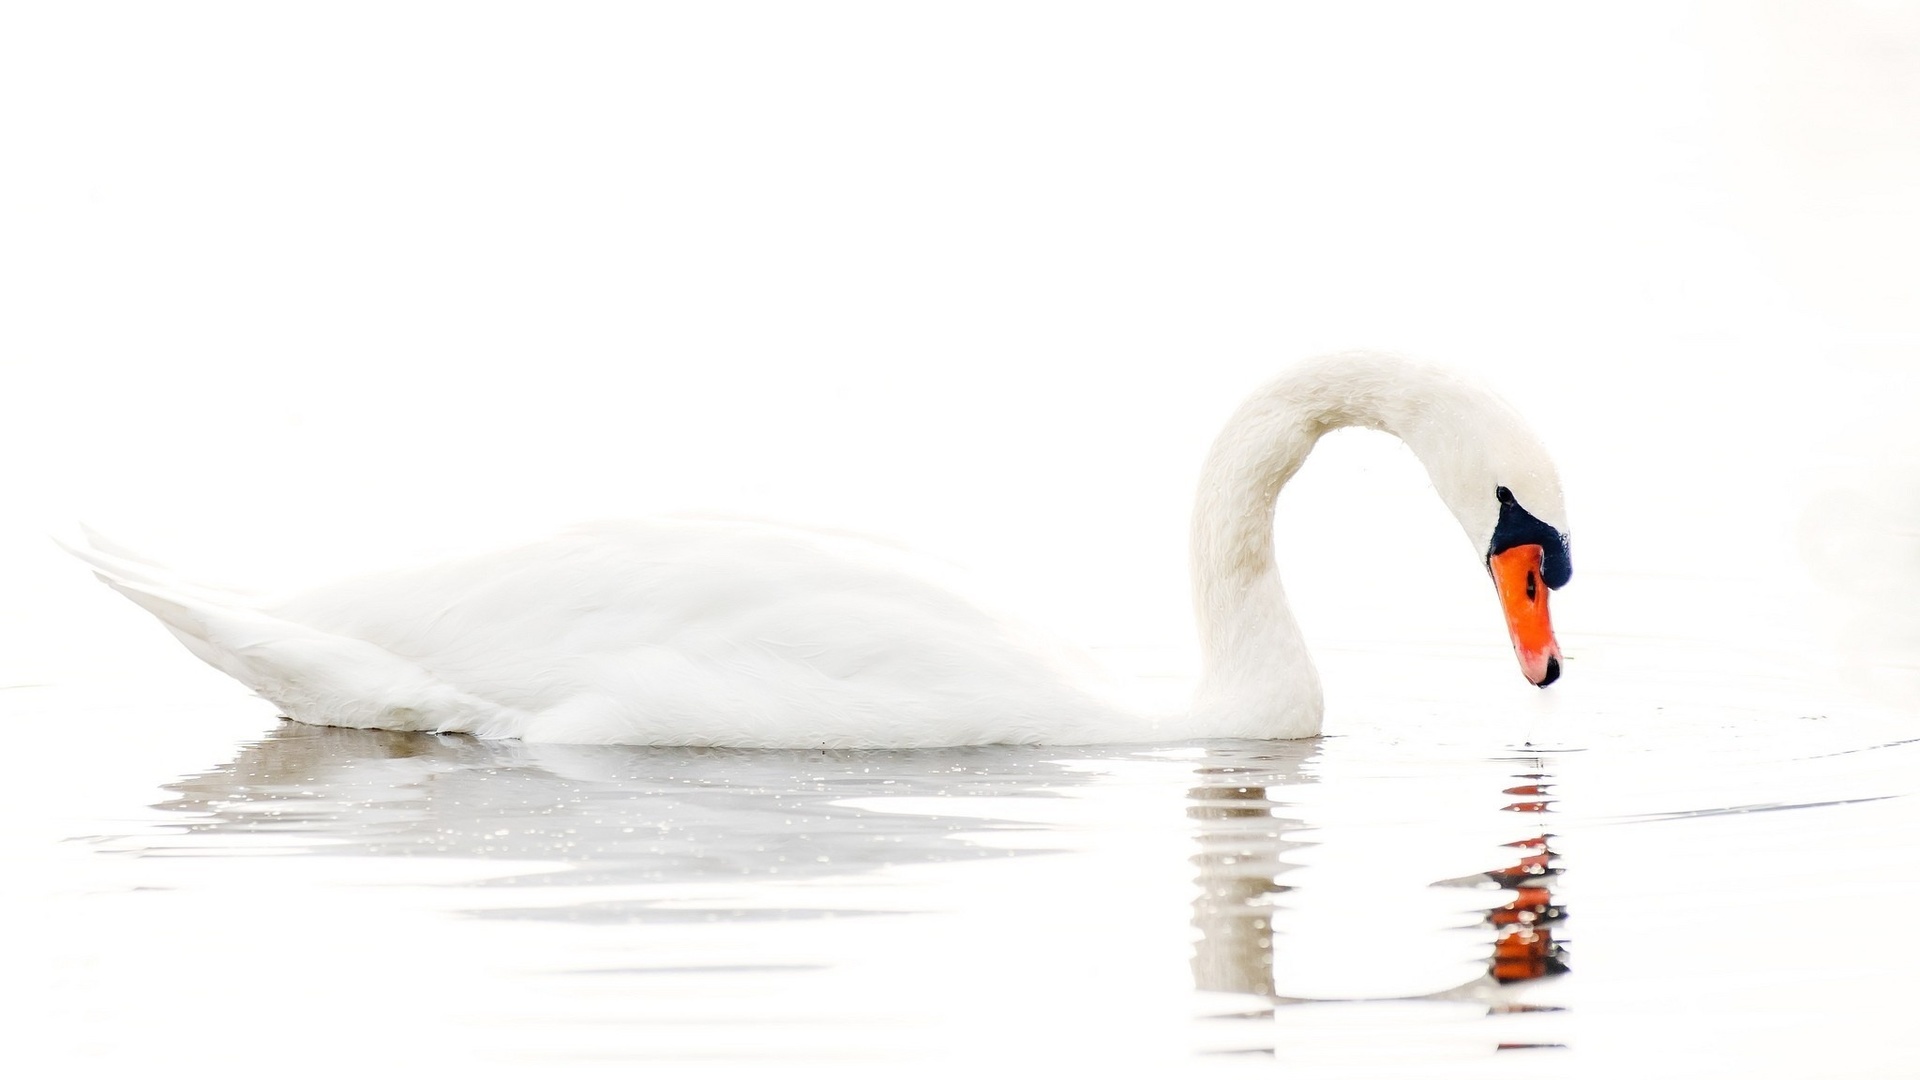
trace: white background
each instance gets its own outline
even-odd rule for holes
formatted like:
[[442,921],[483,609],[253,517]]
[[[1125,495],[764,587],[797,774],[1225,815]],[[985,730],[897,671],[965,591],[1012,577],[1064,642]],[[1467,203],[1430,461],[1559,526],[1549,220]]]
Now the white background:
[[[1518,678],[1481,567],[1403,449],[1372,434],[1331,437],[1281,502],[1280,550],[1289,588],[1327,679],[1329,731],[1393,731],[1423,714],[1472,714],[1487,745],[1509,745],[1512,716],[1568,721],[1562,746],[1622,750],[1566,789],[1641,811],[1886,794],[1904,783],[1875,755],[1845,702],[1870,696],[1906,726],[1920,681],[1920,5],[1893,2],[1060,4],[1022,3],[12,4],[0,6],[0,680],[11,757],[0,820],[28,983],[46,988],[54,1019],[28,1018],[26,1051],[104,1038],[133,1062],[179,1053],[358,1053],[354,1039],[313,1041],[308,1016],[372,1019],[415,1053],[446,1053],[446,1031],[357,993],[362,960],[449,1017],[498,988],[498,933],[477,949],[458,923],[395,912],[394,876],[442,868],[290,859],[274,876],[221,860],[114,862],[69,839],[139,818],[160,783],[226,760],[271,717],[47,542],[82,519],[208,579],[280,585],[505,540],[592,517],[705,508],[868,529],[964,564],[1033,618],[1152,676],[1190,667],[1184,553],[1189,485],[1210,437],[1244,392],[1300,356],[1372,346],[1475,371],[1523,410],[1557,454],[1568,491],[1577,573],[1555,602],[1568,676],[1543,694]],[[1912,942],[1845,917],[1903,907],[1914,858],[1905,800],[1793,816],[1725,816],[1687,830],[1592,830],[1574,858],[1582,1017],[1603,1063],[1745,1051],[1748,1071],[1803,1075],[1805,1060],[1907,1064],[1899,1022]],[[1101,805],[1127,867],[1140,858],[1130,795]],[[969,879],[1034,940],[1021,883]],[[387,884],[357,892],[286,886],[329,871]],[[957,1003],[1024,1002],[976,979],[953,979]],[[1141,947],[1095,922],[1092,956]],[[196,888],[137,893],[168,867]],[[1381,785],[1326,786],[1355,805]],[[1187,931],[1184,891],[1161,926]],[[860,937],[871,958],[914,954]],[[1053,1036],[1055,1002],[1027,1017]]]
[[[211,579],[279,585],[511,538],[594,517],[707,508],[873,530],[961,564],[1070,640],[1177,648],[1188,636],[1183,545],[1189,485],[1211,433],[1244,392],[1295,358],[1337,348],[1379,347],[1476,371],[1523,409],[1562,459],[1578,570],[1558,617],[1575,684],[1582,652],[1610,634],[1660,637],[1666,654],[1733,639],[1777,647],[1846,683],[1908,696],[1914,680],[1920,372],[1920,9],[1891,2],[1648,4],[1589,10],[1529,4],[1022,4],[13,5],[0,41],[0,461],[5,461],[5,684],[67,679],[217,680],[45,542],[81,519]],[[1367,677],[1396,686],[1393,658],[1440,638],[1472,641],[1489,680],[1517,684],[1481,570],[1407,454],[1384,437],[1332,438],[1282,504],[1282,561],[1310,640],[1379,654]],[[1735,611],[1686,595],[1695,580],[1724,581]]]

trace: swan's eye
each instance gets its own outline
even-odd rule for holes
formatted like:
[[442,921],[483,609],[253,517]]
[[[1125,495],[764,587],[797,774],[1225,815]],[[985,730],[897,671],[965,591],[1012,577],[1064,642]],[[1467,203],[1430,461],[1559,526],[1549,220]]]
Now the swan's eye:
[[[1544,553],[1538,581],[1550,588],[1559,588],[1568,582],[1571,572],[1565,536],[1526,510],[1514,497],[1509,487],[1496,487],[1500,508],[1488,549],[1489,558],[1520,546],[1538,545]],[[1513,582],[1517,599],[1522,582],[1517,572]]]
[[1526,583],[1526,594],[1529,601],[1535,601],[1537,598],[1537,577],[1536,572],[1530,569],[1527,574]]

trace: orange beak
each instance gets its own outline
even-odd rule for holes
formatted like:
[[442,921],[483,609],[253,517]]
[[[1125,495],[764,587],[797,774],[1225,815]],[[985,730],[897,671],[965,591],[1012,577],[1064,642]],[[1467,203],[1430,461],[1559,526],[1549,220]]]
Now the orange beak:
[[1544,551],[1540,545],[1518,545],[1491,557],[1488,563],[1503,609],[1516,654],[1525,677],[1535,685],[1544,687],[1559,678],[1561,654],[1553,633],[1548,608],[1548,589],[1541,574]]

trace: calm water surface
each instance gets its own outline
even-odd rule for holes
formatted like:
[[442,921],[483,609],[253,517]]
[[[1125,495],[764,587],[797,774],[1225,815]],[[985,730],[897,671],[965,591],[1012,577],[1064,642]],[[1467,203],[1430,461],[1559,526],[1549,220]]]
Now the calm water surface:
[[27,1045],[54,1056],[123,1066],[174,1058],[328,1071],[379,1062],[488,1070],[887,1072],[1043,1065],[1115,1072],[1147,1064],[1163,1075],[1734,1075],[1916,1075],[1908,974],[1919,955],[1904,916],[1920,893],[1915,803],[1920,747],[1862,726],[1747,723],[1740,731],[1655,717],[1673,736],[1662,749],[1546,741],[1468,727],[1440,740],[1372,730],[1304,742],[832,753],[559,747],[286,725],[233,741],[199,767],[154,777],[158,801],[106,816],[95,798],[64,819],[48,895],[22,909],[28,970],[46,965]]

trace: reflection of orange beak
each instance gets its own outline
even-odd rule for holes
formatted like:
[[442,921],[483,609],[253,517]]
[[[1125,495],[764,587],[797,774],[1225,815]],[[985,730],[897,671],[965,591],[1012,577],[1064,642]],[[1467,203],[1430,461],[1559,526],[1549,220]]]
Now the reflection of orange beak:
[[1548,589],[1540,574],[1544,552],[1540,545],[1519,545],[1491,557],[1489,564],[1518,659],[1525,677],[1537,686],[1546,686],[1559,678],[1561,654],[1553,633],[1548,608]]

